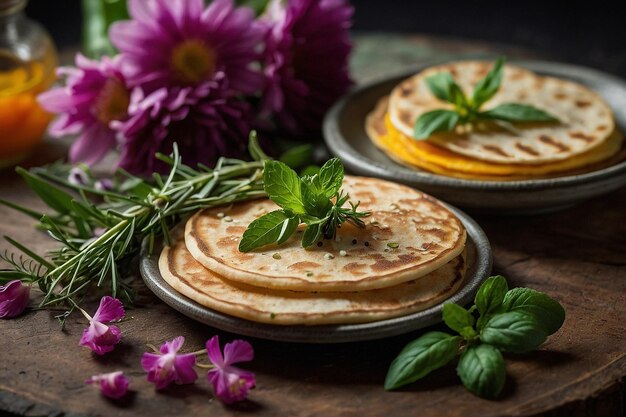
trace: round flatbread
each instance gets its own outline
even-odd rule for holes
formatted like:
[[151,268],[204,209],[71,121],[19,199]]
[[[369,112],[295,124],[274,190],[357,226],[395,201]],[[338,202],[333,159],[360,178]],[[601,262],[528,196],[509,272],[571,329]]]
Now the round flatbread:
[[322,240],[306,250],[301,247],[301,235],[304,225],[282,245],[270,245],[249,253],[241,253],[238,249],[239,242],[248,224],[263,214],[279,208],[269,200],[259,200],[235,204],[231,206],[204,210],[191,217],[187,223],[185,237],[187,246],[194,258],[207,268],[230,280],[261,287],[302,291],[359,291],[392,286],[421,277],[443,266],[461,253],[465,244],[466,232],[460,220],[436,199],[405,186],[373,178],[346,177],[342,189],[350,194],[351,201],[361,201],[360,210],[372,210],[372,215],[365,219],[366,227],[361,229],[345,222],[337,232],[337,239]]
[[[540,76],[522,68],[512,65],[505,65],[502,84],[497,94],[483,106],[482,110],[487,110],[504,103],[518,103],[531,105],[546,111],[558,118],[559,123],[515,123],[516,134],[489,122],[486,127],[469,129],[458,128],[455,132],[435,133],[427,140],[461,155],[490,162],[516,164],[538,164],[566,159],[587,152],[603,143],[615,129],[613,114],[609,106],[598,94],[578,83],[550,77]],[[492,63],[477,61],[464,61],[429,68],[402,82],[392,91],[389,104],[389,116],[394,127],[408,137],[412,137],[415,121],[424,113],[438,109],[450,109],[454,106],[435,97],[426,84],[425,78],[440,72],[449,72],[469,98],[475,85],[492,68]]]
[[[389,288],[357,292],[323,292],[319,293],[271,290],[230,281],[205,268],[193,258],[181,239],[171,247],[164,247],[159,260],[159,269],[165,281],[177,291],[200,304],[217,311],[252,321],[280,325],[311,325],[365,323],[400,316],[424,310],[450,297],[461,286],[466,268],[466,255],[463,253],[438,269],[418,279],[400,284]],[[476,255],[471,250],[468,259]]]
[[505,164],[493,163],[466,157],[426,141],[416,141],[400,132],[391,124],[387,114],[388,97],[384,97],[368,115],[365,124],[365,130],[373,143],[390,157],[404,165],[421,168],[431,172],[461,178],[487,180],[513,180],[530,178],[549,177],[565,173],[575,173],[588,168],[597,169],[598,162],[607,161],[612,161],[613,157],[619,153],[623,146],[623,135],[618,131],[614,131],[606,141],[600,145],[583,154],[577,155],[565,160],[541,164]]

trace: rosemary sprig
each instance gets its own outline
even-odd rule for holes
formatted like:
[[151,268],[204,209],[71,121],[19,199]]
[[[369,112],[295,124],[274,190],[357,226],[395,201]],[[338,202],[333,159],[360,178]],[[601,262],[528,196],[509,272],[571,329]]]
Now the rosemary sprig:
[[139,252],[143,240],[148,239],[150,253],[157,237],[162,235],[168,245],[171,240],[169,230],[184,216],[201,208],[221,205],[264,196],[262,180],[263,160],[268,159],[259,146],[253,131],[250,138],[250,152],[255,161],[249,162],[233,159],[221,158],[213,169],[203,166],[194,169],[182,163],[176,145],[171,156],[156,155],[172,168],[167,176],[155,175],[151,182],[122,171],[117,172],[122,179],[114,189],[105,189],[86,169],[82,171],[85,177],[82,181],[70,180],[70,167],[58,164],[29,171],[18,168],[18,172],[52,211],[46,215],[1,199],[0,203],[36,219],[38,227],[60,243],[60,247],[42,256],[9,237],[4,238],[21,253],[20,257],[5,252],[0,258],[9,263],[9,268],[0,270],[0,284],[16,278],[37,284],[45,294],[41,307],[58,304],[73,305],[75,299],[83,297],[94,287],[104,288],[110,295],[132,302],[133,294],[129,283],[121,279],[123,267]]

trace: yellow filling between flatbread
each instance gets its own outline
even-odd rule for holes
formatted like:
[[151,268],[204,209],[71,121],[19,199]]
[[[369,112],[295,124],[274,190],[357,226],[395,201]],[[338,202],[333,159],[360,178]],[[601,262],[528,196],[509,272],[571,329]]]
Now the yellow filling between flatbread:
[[623,136],[616,130],[605,142],[597,147],[585,153],[561,161],[537,165],[521,164],[506,164],[490,163],[466,157],[424,141],[416,141],[397,130],[390,121],[389,115],[385,113],[385,123],[386,133],[373,138],[382,149],[394,159],[436,173],[460,178],[477,179],[516,179],[528,177],[542,176],[559,172],[569,171],[607,159],[619,152],[623,141]]

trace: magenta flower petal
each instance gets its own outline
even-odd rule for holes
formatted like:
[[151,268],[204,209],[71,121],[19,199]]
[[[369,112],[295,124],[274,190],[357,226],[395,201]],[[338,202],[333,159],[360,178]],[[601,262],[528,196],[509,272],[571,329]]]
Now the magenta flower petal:
[[127,116],[127,109],[130,97],[121,68],[121,61],[117,58],[112,60],[106,57],[99,61],[92,61],[79,54],[76,57],[76,68],[61,68],[59,73],[66,77],[64,86],[53,89],[38,96],[39,103],[48,111],[58,114],[58,118],[50,125],[49,134],[59,137],[71,134],[82,134],[70,149],[70,161],[93,164],[101,160],[104,155],[116,145],[116,132],[110,128],[111,122],[125,120]]
[[243,93],[253,93],[259,90],[264,82],[263,76],[253,65],[259,56],[258,45],[262,44],[265,29],[255,22],[253,11],[249,8],[235,7],[232,0],[215,0],[205,8],[202,0],[156,0],[149,2],[142,0],[129,0],[128,7],[132,20],[114,23],[109,32],[112,43],[120,50],[127,77],[132,87],[141,86],[148,94],[161,87],[192,86],[214,79],[220,74],[226,74],[233,89]]
[[25,285],[19,280],[14,280],[9,282],[5,285],[0,287],[0,318],[10,318],[15,317],[21,314],[27,306],[29,302],[30,290],[30,285]]
[[221,156],[237,158],[247,155],[247,145],[250,128],[251,106],[230,91],[227,80],[221,75],[217,81],[209,81],[194,87],[161,88],[146,96],[137,89],[133,93],[130,109],[130,118],[118,128],[125,138],[121,145],[121,156],[118,165],[131,173],[148,175],[155,171],[163,172],[168,170],[168,166],[154,157],[157,152],[168,154],[172,152],[174,142],[177,143],[183,162],[194,167],[200,162],[212,167]]
[[145,352],[142,357],[142,367],[147,373],[147,380],[154,383],[157,390],[165,388],[173,382],[180,384],[187,384],[192,383],[197,379],[197,375],[194,369],[196,359],[194,354],[179,354],[177,353],[184,343],[184,337],[180,336],[171,341],[163,343],[160,348],[160,354]]
[[122,302],[118,299],[108,296],[104,296],[101,300],[98,308],[96,312],[93,317],[93,320],[106,323],[119,320],[123,318],[125,314],[125,311]]
[[114,372],[95,375],[84,382],[87,384],[96,384],[104,396],[115,399],[118,399],[124,396],[128,392],[129,381],[122,371],[118,371]]
[[231,365],[238,362],[252,360],[254,356],[253,348],[249,343],[242,340],[237,340],[225,345],[224,356],[220,350],[218,336],[215,336],[206,342],[207,355],[215,367],[207,373],[207,380],[213,387],[215,395],[226,404],[244,400],[247,396],[249,390],[255,387],[256,381],[254,373],[237,368]]
[[271,0],[266,13],[261,19],[268,27],[266,40],[264,72],[267,80],[262,103],[265,113],[273,112],[279,128],[293,135],[302,135],[319,132],[323,116],[330,106],[342,95],[346,93],[352,83],[348,70],[348,59],[351,48],[349,33],[353,9],[346,0]]
[[117,326],[104,324],[109,322],[119,320],[124,317],[125,313],[123,306],[120,300],[109,296],[104,296],[101,300],[98,308],[92,318],[85,313],[90,322],[89,327],[85,329],[79,342],[79,345],[89,347],[95,354],[102,355],[113,350],[115,345],[121,341],[121,331]]

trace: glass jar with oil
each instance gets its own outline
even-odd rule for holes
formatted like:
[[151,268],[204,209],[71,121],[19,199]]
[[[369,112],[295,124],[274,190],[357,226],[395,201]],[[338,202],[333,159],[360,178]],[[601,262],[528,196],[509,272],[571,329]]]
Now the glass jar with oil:
[[57,63],[57,54],[50,37],[41,26],[24,15],[23,10],[26,5],[27,0],[0,0],[0,168],[15,164],[28,155],[41,141],[51,117],[37,104],[37,95],[49,88],[55,79],[55,70]]

